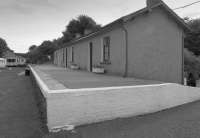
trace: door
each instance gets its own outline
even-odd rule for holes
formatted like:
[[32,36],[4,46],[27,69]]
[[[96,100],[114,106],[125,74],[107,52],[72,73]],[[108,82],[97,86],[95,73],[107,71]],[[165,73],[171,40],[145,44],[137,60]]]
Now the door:
[[92,72],[92,65],[93,59],[92,61],[93,53],[93,44],[94,43],[90,42],[89,47],[89,71]]
[[68,62],[67,54],[68,56],[67,52],[67,48],[66,48],[65,53],[66,59],[65,60],[66,68],[68,67],[67,60]]

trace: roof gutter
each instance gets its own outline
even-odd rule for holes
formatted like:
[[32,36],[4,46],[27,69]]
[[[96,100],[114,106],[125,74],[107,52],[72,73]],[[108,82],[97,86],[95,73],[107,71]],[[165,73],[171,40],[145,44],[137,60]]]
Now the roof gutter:
[[124,59],[124,70],[123,77],[127,77],[128,71],[128,32],[124,24],[124,22],[122,22],[121,30],[122,29],[124,33],[125,46],[124,47],[124,56],[125,54]]

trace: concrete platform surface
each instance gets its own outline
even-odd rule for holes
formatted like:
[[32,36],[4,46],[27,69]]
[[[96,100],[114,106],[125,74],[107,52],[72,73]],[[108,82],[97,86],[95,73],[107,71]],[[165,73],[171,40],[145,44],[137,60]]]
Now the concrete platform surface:
[[54,90],[57,89],[64,89],[64,87],[68,88],[69,89],[91,88],[109,87],[120,86],[128,86],[143,85],[158,84],[162,84],[163,82],[156,81],[152,80],[145,80],[133,78],[125,78],[118,76],[113,76],[105,74],[97,74],[89,72],[79,70],[77,71],[69,69],[53,66],[55,65],[41,65],[39,66],[35,66],[33,67],[41,78],[47,85],[49,88]]

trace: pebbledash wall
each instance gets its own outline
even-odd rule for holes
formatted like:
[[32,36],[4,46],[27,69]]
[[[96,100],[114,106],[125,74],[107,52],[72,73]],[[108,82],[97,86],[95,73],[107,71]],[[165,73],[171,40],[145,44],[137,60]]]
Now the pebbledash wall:
[[[73,63],[77,64],[80,68],[89,71],[89,45],[91,41],[93,44],[93,54],[92,58],[93,62],[92,65],[99,65],[102,61],[102,39],[107,36],[111,37],[110,38],[110,64],[103,64],[104,67],[107,73],[115,75],[119,75],[123,76],[134,77],[144,79],[156,80],[165,82],[178,83],[180,84],[183,83],[183,56],[184,34],[184,30],[182,26],[177,23],[173,17],[169,13],[166,9],[161,6],[157,6],[150,12],[144,12],[139,16],[134,16],[133,19],[126,21],[123,24],[119,23],[114,23],[110,29],[106,29],[102,31],[98,34],[78,41],[58,50],[54,54],[54,64],[64,67],[69,67],[72,60],[72,47],[73,49],[74,58]],[[140,14],[140,10],[139,12],[135,14]]]
[[134,23],[129,22],[127,25],[129,35],[128,36],[128,72],[129,76],[132,76],[140,78],[158,80],[168,82],[178,83],[182,83],[183,75],[183,47],[184,43],[183,42],[184,34],[183,29],[176,24],[170,16],[168,16],[161,8],[157,8],[149,15],[147,14],[143,16],[138,17],[138,19],[134,21]]

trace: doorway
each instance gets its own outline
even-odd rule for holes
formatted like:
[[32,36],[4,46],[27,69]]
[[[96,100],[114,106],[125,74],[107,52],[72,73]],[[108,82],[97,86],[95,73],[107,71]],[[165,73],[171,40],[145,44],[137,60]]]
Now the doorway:
[[67,52],[67,48],[66,48],[65,52],[66,60],[65,58],[66,68],[68,67],[67,61],[68,62],[67,58],[68,60],[67,55],[68,55]]
[[93,60],[92,61],[93,57],[92,59],[93,55],[93,43],[91,41],[89,44],[89,71],[92,72],[92,68]]

